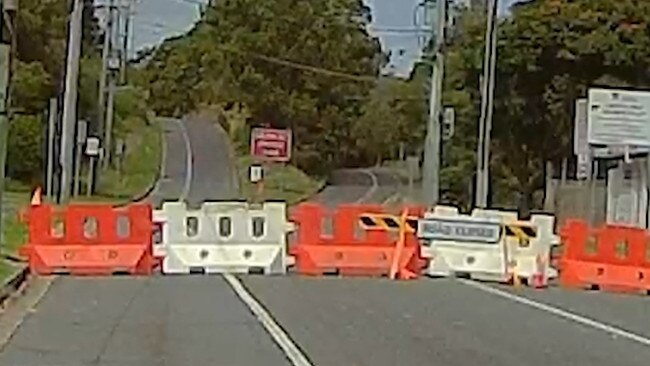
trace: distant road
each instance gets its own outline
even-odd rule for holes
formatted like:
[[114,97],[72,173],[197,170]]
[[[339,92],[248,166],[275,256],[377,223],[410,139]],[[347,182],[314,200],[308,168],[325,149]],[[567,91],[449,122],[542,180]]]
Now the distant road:
[[[246,308],[221,276],[158,276],[146,278],[129,277],[87,278],[60,277],[55,280],[36,309],[28,314],[23,323],[0,352],[0,366],[153,366],[216,365],[253,366],[257,365],[288,366],[288,361],[256,319]],[[229,199],[238,196],[234,170],[228,155],[228,141],[224,133],[207,119],[169,120],[164,121],[166,132],[166,158],[163,178],[150,199],[156,204],[167,199],[188,199],[193,205],[207,199]]]

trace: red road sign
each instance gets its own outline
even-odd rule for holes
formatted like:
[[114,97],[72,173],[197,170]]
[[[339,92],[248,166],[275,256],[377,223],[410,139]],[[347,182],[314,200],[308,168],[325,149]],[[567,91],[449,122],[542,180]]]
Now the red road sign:
[[289,161],[291,157],[292,141],[292,134],[290,129],[255,128],[252,129],[251,136],[251,155],[257,158],[269,161],[284,162]]

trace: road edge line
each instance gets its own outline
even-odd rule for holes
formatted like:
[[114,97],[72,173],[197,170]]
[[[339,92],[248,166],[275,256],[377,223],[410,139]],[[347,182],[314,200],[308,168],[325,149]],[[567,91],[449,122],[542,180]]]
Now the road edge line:
[[25,282],[23,286],[27,286],[24,291],[25,293],[18,296],[14,302],[8,305],[7,309],[0,315],[0,354],[23,323],[33,310],[43,299],[56,278],[55,276],[46,276],[42,277],[36,277]]
[[645,337],[627,330],[595,320],[579,314],[521,296],[517,295],[501,290],[492,287],[475,281],[463,279],[457,281],[480,290],[515,302],[535,309],[549,313],[563,319],[567,320],[608,333],[608,334],[618,336],[633,341],[642,345],[650,347],[650,338]]
[[231,274],[224,274],[223,276],[235,293],[240,299],[249,309],[280,348],[284,354],[294,366],[313,366],[306,355],[298,347],[291,338],[273,318],[269,312],[263,307],[244,286],[238,278]]
[[183,137],[185,143],[186,151],[186,170],[184,186],[178,201],[186,201],[190,191],[193,172],[193,160],[192,156],[191,141],[185,124],[182,119],[178,119],[174,121],[176,121],[180,126]]
[[359,171],[367,175],[371,178],[372,184],[370,188],[358,199],[353,203],[357,204],[362,204],[374,195],[378,188],[378,179],[376,175],[370,170],[368,169],[364,169]]

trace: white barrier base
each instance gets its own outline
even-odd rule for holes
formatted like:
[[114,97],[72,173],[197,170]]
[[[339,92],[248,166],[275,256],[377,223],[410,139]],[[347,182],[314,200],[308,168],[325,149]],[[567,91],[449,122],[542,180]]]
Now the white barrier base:
[[280,247],[271,247],[267,245],[249,245],[235,244],[231,245],[191,244],[167,246],[162,266],[162,273],[167,274],[188,274],[198,269],[207,274],[230,273],[249,273],[258,269],[265,274],[286,274],[286,259],[285,254]]
[[499,282],[507,282],[508,276],[505,265],[501,257],[490,251],[480,250],[475,250],[465,247],[446,247],[438,246],[434,248],[426,247],[422,248],[422,254],[424,258],[431,258],[426,273],[427,275],[433,277],[453,277],[463,275],[473,279],[479,280]]

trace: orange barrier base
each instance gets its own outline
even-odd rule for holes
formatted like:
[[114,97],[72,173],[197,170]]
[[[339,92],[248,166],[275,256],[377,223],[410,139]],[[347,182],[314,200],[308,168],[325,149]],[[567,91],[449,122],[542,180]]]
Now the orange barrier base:
[[560,266],[564,269],[560,272],[560,282],[562,286],[572,288],[587,289],[596,286],[602,291],[626,293],[638,293],[647,294],[650,289],[650,268],[630,267],[632,266],[595,263],[571,260],[563,260]]
[[110,275],[120,273],[135,275],[150,275],[158,262],[150,253],[148,249],[137,245],[122,245],[117,250],[115,245],[103,245],[37,245],[23,248],[20,253],[28,258],[31,272],[38,275],[65,274],[78,275]]
[[[367,276],[376,277],[389,276],[395,250],[394,246],[376,247],[353,245],[321,244],[317,245],[302,245],[292,248],[291,252],[296,258],[296,270],[298,274],[317,276],[329,274],[337,274],[347,276]],[[421,269],[426,264],[417,258],[419,254],[416,247],[403,247],[398,265],[397,278],[402,279],[414,279],[420,276]]]

